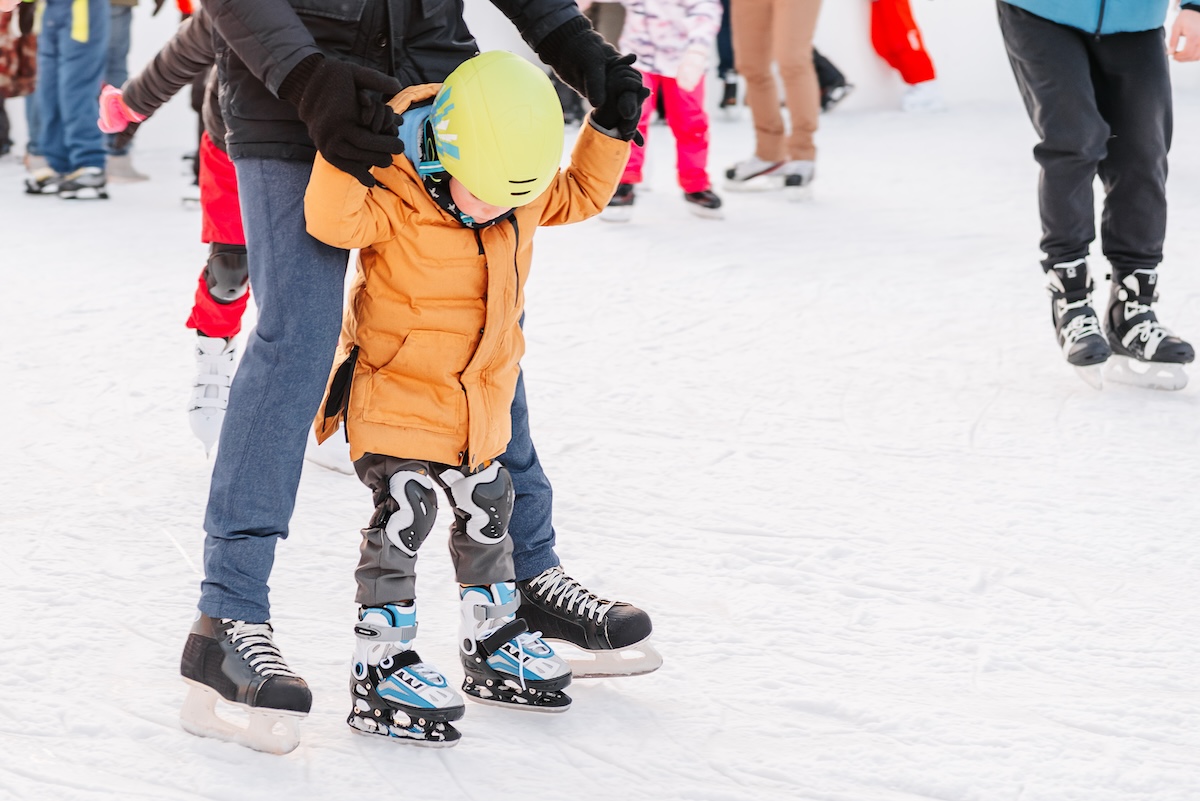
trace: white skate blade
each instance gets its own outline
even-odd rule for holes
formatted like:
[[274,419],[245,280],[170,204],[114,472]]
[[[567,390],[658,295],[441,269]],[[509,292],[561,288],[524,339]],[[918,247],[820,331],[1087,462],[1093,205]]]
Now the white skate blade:
[[793,203],[802,203],[811,201],[813,198],[813,187],[811,183],[800,186],[784,186],[784,192],[786,200]]
[[[305,715],[281,710],[265,711],[226,701],[212,688],[188,679],[183,679],[190,687],[180,713],[181,727],[190,734],[234,743],[262,752],[281,755],[294,751],[299,743],[298,721]],[[216,707],[218,701],[241,718],[237,723],[218,715]]]
[[318,444],[314,433],[310,427],[305,452],[305,459],[313,464],[332,471],[349,475],[355,475],[355,470],[349,454],[349,445],[341,431],[332,435],[324,443]]
[[1103,363],[1089,365],[1079,365],[1074,367],[1075,371],[1082,380],[1094,389],[1099,390],[1103,390]]
[[210,454],[213,447],[218,441],[225,414],[223,409],[203,407],[189,410],[189,424],[193,433],[205,447],[206,456]]
[[725,179],[724,188],[729,191],[740,193],[753,193],[777,191],[784,188],[785,177],[780,171],[756,176],[743,181]]
[[567,661],[572,670],[572,674],[574,679],[595,678],[607,678],[643,675],[656,671],[663,663],[663,658],[648,639],[619,650],[590,651],[565,641],[548,639],[557,654]]
[[618,206],[616,207],[607,207],[601,211],[599,216],[602,221],[613,223],[625,223],[631,221],[633,214],[633,206]]
[[1183,364],[1158,362],[1144,362],[1122,356],[1112,356],[1106,364],[1105,378],[1111,382],[1145,388],[1169,391],[1181,390],[1187,386],[1188,378]]
[[722,209],[711,209],[695,205],[697,204],[687,203],[688,209],[693,215],[703,219],[724,220],[724,215]]

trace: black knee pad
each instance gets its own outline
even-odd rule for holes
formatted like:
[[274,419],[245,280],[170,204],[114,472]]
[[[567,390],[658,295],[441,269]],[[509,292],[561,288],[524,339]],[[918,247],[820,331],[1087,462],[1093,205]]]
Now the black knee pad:
[[394,506],[382,524],[387,540],[410,556],[414,556],[431,531],[437,515],[437,498],[433,481],[427,472],[404,471],[396,472],[389,478],[390,500]]
[[248,292],[248,260],[246,247],[242,246],[214,243],[210,247],[210,253],[205,271],[206,283],[210,294],[218,303],[229,304],[243,297]]

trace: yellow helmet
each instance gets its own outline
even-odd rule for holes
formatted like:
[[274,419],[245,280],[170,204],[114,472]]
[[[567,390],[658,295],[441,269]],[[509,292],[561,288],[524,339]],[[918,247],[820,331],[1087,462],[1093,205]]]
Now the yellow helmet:
[[445,171],[462,183],[471,193],[484,202],[501,207],[523,206],[540,196],[556,174],[563,154],[563,113],[558,97],[546,73],[516,54],[492,50],[469,59],[449,74],[435,98],[430,121],[438,160]]

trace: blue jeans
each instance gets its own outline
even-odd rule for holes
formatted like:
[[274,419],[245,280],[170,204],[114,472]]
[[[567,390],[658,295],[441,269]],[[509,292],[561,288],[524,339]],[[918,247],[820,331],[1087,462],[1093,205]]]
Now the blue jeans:
[[105,152],[102,136],[96,123],[99,113],[98,99],[107,53],[110,21],[108,0],[88,0],[88,38],[85,43],[71,39],[72,0],[47,0],[44,11],[42,32],[38,41],[38,80],[36,99],[41,119],[37,138],[39,148],[51,167],[59,173],[67,173],[83,167],[105,168]]
[[24,97],[24,104],[28,135],[28,141],[26,149],[27,154],[34,156],[42,156],[41,150],[37,142],[37,137],[40,127],[40,111],[36,93]]
[[[104,82],[119,88],[123,87],[129,77],[127,64],[131,41],[132,6],[112,5],[110,15],[110,36],[104,78]],[[128,146],[117,149],[113,144],[117,135],[105,135],[106,149],[109,155],[126,155],[129,150]]]
[[[311,170],[310,163],[258,158],[235,159],[248,250],[250,279],[260,312],[231,389],[212,478],[206,516],[205,571],[198,608],[208,616],[262,622],[269,618],[268,584],[277,540],[288,535],[308,432],[325,388],[341,326],[347,252],[324,245],[306,234],[302,200]],[[558,562],[553,553],[554,532],[550,522],[550,490],[529,437],[523,384],[519,384],[513,407],[513,440],[503,462],[513,475],[517,504],[511,527],[518,578],[527,578]]]

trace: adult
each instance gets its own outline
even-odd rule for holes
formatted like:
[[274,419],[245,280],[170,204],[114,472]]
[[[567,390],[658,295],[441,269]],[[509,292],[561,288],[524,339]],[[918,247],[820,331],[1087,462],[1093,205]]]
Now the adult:
[[[183,709],[187,730],[274,751],[291,750],[297,742],[294,726],[282,737],[271,734],[275,722],[293,723],[308,712],[312,698],[306,683],[287,665],[271,637],[267,586],[277,540],[287,535],[309,428],[328,377],[341,324],[346,251],[324,245],[306,234],[302,202],[315,153],[370,187],[372,166],[387,166],[402,149],[394,115],[384,101],[407,85],[438,82],[479,50],[461,15],[462,4],[445,0],[360,0],[351,3],[277,0],[212,0],[204,4],[221,38],[216,49],[228,150],[237,170],[252,281],[260,314],[232,387],[212,478],[206,516],[205,573],[197,618],[184,650],[180,672],[197,688]],[[517,499],[510,527],[516,571],[525,598],[519,615],[551,637],[569,630],[590,648],[622,647],[649,635],[649,616],[632,606],[603,601],[563,574],[554,551],[550,488],[530,439],[524,389],[519,380],[513,407],[513,438],[502,462],[512,474]],[[639,73],[594,31],[572,0],[493,0],[543,61],[598,108],[613,96],[622,138],[634,137],[644,90]],[[250,712],[250,729],[233,729],[211,714],[218,695]]]
[[[814,139],[820,116],[820,90],[813,58],[813,39],[822,0],[732,0],[730,10],[732,39],[737,71],[745,81],[747,104],[751,110],[755,134],[755,150],[752,156],[728,169],[726,187],[735,191],[762,188],[790,187],[797,191],[809,186],[815,175],[816,149]],[[777,66],[790,122],[790,131],[785,127],[773,64]]]
[[[1163,25],[1169,0],[998,0],[999,23],[1009,59],[1029,116],[1041,140],[1033,152],[1040,167],[1039,204],[1043,233],[1041,244],[1052,303],[1052,319],[1063,356],[1094,386],[1100,387],[1099,365],[1115,355],[1113,379],[1165,389],[1181,389],[1187,382],[1182,366],[1194,359],[1193,347],[1160,324],[1152,307],[1157,298],[1157,267],[1162,259],[1167,217],[1167,159],[1172,133],[1172,100],[1168,53],[1181,62],[1200,59],[1200,3],[1185,3],[1165,43]],[[1112,268],[1112,288],[1103,330],[1091,303],[1092,282],[1086,261],[1095,232],[1093,185],[1097,175],[1106,189],[1101,232],[1103,251]]]

